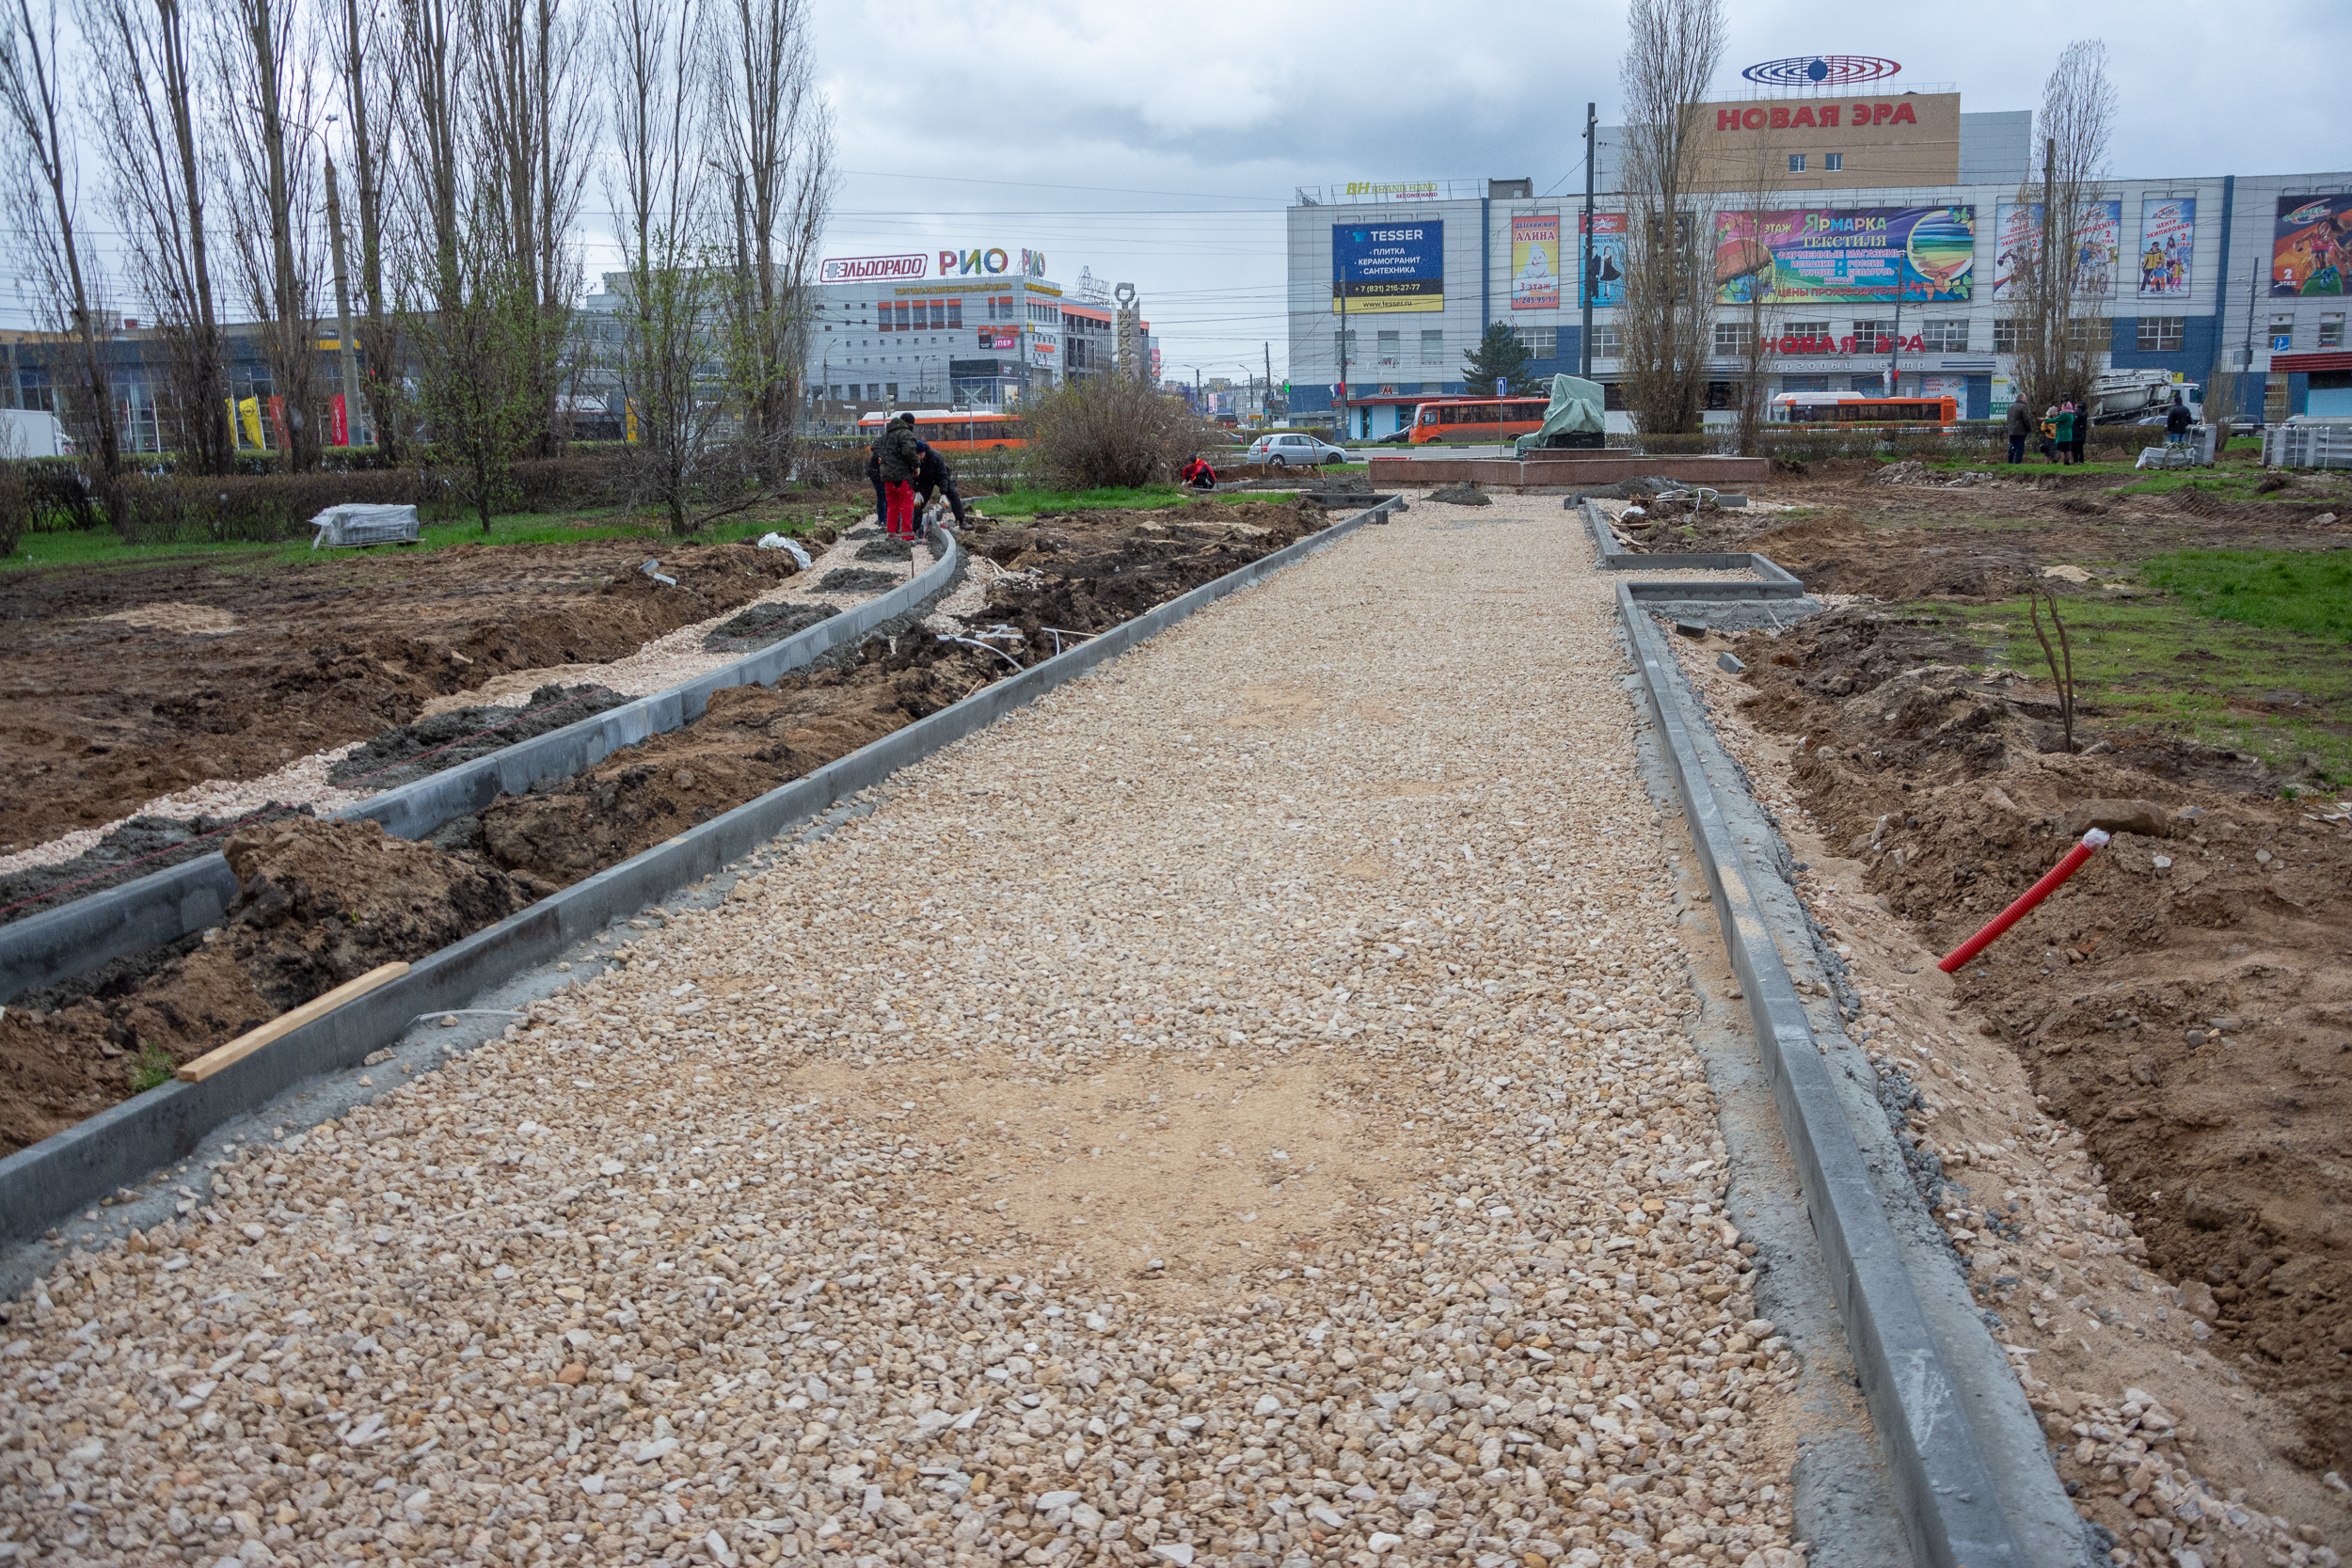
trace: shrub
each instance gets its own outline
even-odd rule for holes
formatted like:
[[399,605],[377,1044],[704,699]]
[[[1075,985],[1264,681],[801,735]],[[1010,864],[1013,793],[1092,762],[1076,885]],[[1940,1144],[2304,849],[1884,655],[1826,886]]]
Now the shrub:
[[1226,433],[1178,401],[1123,377],[1105,376],[1065,384],[1032,399],[1024,409],[1030,470],[1035,483],[1053,489],[1132,488],[1172,478],[1192,451],[1216,450],[1227,444]]
[[328,507],[339,503],[424,504],[431,499],[425,479],[414,468],[397,468],[342,473],[237,475],[209,477],[165,474],[125,476],[125,543],[270,542],[309,537],[308,520]]
[[33,522],[30,465],[21,460],[0,460],[0,560],[13,555],[19,543]]

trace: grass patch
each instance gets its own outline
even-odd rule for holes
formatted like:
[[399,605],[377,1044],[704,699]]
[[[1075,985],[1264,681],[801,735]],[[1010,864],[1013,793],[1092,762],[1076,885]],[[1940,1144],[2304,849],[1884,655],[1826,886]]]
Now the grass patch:
[[172,1081],[176,1070],[176,1064],[169,1053],[157,1045],[143,1041],[129,1069],[129,1079],[133,1093],[143,1093]]
[[568,514],[522,513],[495,515],[486,535],[475,519],[424,523],[420,545],[312,551],[307,541],[208,544],[186,542],[126,546],[108,529],[27,533],[5,566],[9,570],[97,569],[204,562],[250,567],[437,549],[468,545],[491,546],[634,540],[652,546],[679,543],[710,544],[755,539],[770,531],[801,533],[823,519],[846,525],[868,514],[866,508],[843,506],[780,515],[777,506],[763,505],[734,515],[682,541],[655,514],[614,508]]
[[[2251,753],[2283,773],[2304,772],[2337,789],[2352,782],[2352,659],[2345,658],[2342,635],[2318,635],[2280,626],[2216,619],[2201,598],[2169,594],[2127,599],[2098,593],[2063,596],[2083,711],[2105,726],[2145,725],[2175,731],[2205,744]],[[2046,682],[2048,673],[2023,598],[1969,609],[1964,625],[1986,648],[1989,663]],[[2276,552],[2181,552],[2159,562],[2218,554],[2267,556]],[[1920,613],[1949,617],[1951,607],[1927,602],[1912,607]],[[2270,596],[2292,605],[2299,595],[2280,591]]]
[[2352,641],[2352,551],[2208,550],[2174,552],[2151,558],[2141,567],[2143,578],[2208,617],[2252,626],[2284,629],[2315,638]]

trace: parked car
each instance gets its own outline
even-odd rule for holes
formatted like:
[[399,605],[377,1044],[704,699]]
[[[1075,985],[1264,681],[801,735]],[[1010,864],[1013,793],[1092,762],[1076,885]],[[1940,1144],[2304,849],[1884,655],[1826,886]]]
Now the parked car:
[[1247,465],[1280,468],[1295,466],[1311,467],[1324,465],[1348,462],[1351,456],[1345,450],[1311,436],[1290,433],[1261,436],[1252,444],[1241,460]]
[[1408,443],[1412,430],[1408,427],[1376,438],[1374,444],[1382,445],[1399,445]]

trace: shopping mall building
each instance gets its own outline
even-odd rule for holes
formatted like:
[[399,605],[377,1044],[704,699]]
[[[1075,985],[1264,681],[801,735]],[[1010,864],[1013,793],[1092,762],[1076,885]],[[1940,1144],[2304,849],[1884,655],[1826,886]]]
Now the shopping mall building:
[[[982,246],[894,255],[828,258],[821,262],[810,333],[808,378],[819,420],[853,420],[862,413],[896,407],[1006,406],[1017,404],[1026,391],[1112,368],[1115,310],[1107,290],[1087,271],[1071,290],[1045,278],[1046,255],[1034,249]],[[1151,353],[1148,322],[1143,325],[1145,353]]]
[[[1963,112],[1956,90],[1908,90],[1881,79],[1847,87],[1781,87],[1702,106],[1700,164],[1717,261],[1710,408],[1729,409],[1755,293],[1762,292],[1772,391],[1884,389],[1891,358],[1901,395],[1951,395],[1969,418],[1997,418],[2011,397],[2007,297],[2015,257],[2037,243],[2041,204],[2029,189],[2031,114]],[[1463,361],[1493,322],[1508,324],[1529,354],[1529,387],[1581,367],[1581,166],[1565,188],[1538,197],[1531,181],[1355,182],[1301,191],[1288,213],[1290,368],[1293,416],[1336,423],[1343,399],[1349,434],[1377,437],[1407,425],[1419,400],[1465,392]],[[2082,313],[2104,325],[2100,370],[2161,370],[2188,382],[2251,369],[2268,414],[2352,412],[2352,355],[2345,354],[2343,267],[2352,267],[2352,173],[2115,178],[2096,193],[2077,267]],[[1590,222],[1596,297],[1592,370],[1616,407],[1626,202],[1601,193]],[[1596,190],[1613,194],[1618,131],[1602,126]]]

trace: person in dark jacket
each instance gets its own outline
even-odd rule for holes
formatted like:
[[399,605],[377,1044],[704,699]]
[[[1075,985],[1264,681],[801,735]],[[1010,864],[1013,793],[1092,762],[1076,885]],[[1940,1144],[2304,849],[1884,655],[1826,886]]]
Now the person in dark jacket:
[[875,499],[875,519],[878,524],[885,524],[887,515],[887,505],[885,490],[879,465],[877,444],[869,445],[866,471],[873,489]]
[[1213,467],[1196,451],[1181,471],[1181,481],[1184,486],[1201,489],[1212,489],[1217,482],[1217,475]]
[[2185,445],[2194,421],[2184,401],[2177,393],[2166,416],[2167,445]]
[[2026,443],[2031,432],[2033,422],[2026,404],[2022,401],[2012,402],[2007,412],[2005,426],[2008,442],[2008,463],[2013,466],[2022,464]]
[[2090,411],[2087,404],[2072,404],[2074,409],[2074,419],[2071,450],[2071,457],[2074,465],[2080,466],[2085,462],[2085,451],[2091,420]]
[[914,499],[913,485],[920,467],[920,443],[915,436],[914,416],[907,412],[889,424],[875,447],[875,456],[884,487],[887,509],[884,524],[890,537],[912,537],[915,531],[914,521]]
[[916,478],[914,483],[917,516],[928,507],[933,495],[944,493],[959,528],[964,524],[964,511],[953,474],[937,451],[926,443],[918,443],[920,457]]

